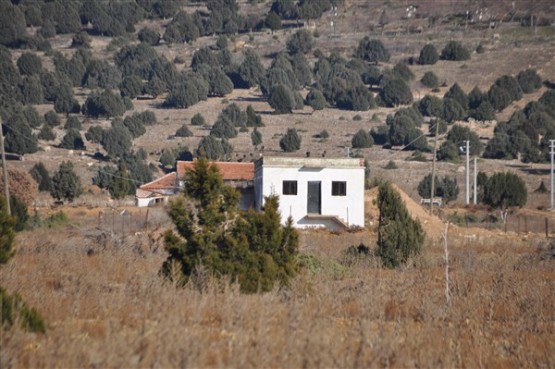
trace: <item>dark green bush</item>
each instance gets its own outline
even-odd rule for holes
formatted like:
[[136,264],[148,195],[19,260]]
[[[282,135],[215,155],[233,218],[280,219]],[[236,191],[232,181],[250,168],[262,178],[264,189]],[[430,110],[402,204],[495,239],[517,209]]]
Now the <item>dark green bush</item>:
[[281,149],[286,152],[293,152],[299,150],[301,146],[302,139],[295,128],[288,128],[284,136],[280,140],[279,144]]
[[441,60],[459,61],[470,60],[470,53],[460,42],[456,41],[449,41],[442,51],[440,57]]
[[360,129],[353,137],[351,143],[353,148],[367,148],[372,147],[374,142],[372,137],[369,133],[362,129]]
[[421,51],[418,59],[418,63],[422,65],[432,65],[436,63],[439,59],[439,55],[435,46],[431,44],[428,44],[423,47]]
[[484,187],[484,194],[483,201],[484,203],[493,207],[499,207],[504,208],[516,206],[521,207],[525,205],[527,200],[527,189],[523,180],[515,174],[510,172],[502,172],[500,173],[496,173],[489,177]]
[[356,56],[361,59],[373,63],[388,62],[390,58],[390,54],[381,41],[376,39],[371,39],[366,35],[359,43],[356,52]]
[[[200,157],[192,170],[187,173],[185,197],[172,202],[169,214],[177,227],[177,234],[172,231],[167,233],[165,239],[165,248],[169,255],[162,267],[162,274],[168,278],[174,278],[174,282],[182,284],[197,276],[197,287],[205,288],[198,283],[201,272],[216,276],[226,276],[240,285],[241,291],[249,293],[270,291],[276,282],[284,286],[296,272],[296,258],[298,247],[298,235],[289,219],[285,226],[281,225],[277,197],[266,198],[263,213],[252,211],[244,213],[237,213],[239,194],[233,189],[223,184],[223,179],[217,167],[210,165],[206,159]],[[194,206],[196,215],[194,217],[187,204]]]
[[407,262],[409,258],[420,254],[424,243],[425,234],[419,221],[412,219],[398,191],[388,182],[379,186],[377,201],[379,211],[378,236],[376,255],[381,259],[384,266],[388,268],[395,268]]
[[437,88],[439,85],[439,80],[437,76],[431,71],[427,71],[423,76],[420,81],[425,86],[429,88]]

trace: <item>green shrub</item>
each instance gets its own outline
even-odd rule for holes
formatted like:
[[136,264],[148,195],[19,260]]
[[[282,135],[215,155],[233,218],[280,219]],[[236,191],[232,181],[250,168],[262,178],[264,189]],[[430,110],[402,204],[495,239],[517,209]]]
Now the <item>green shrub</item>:
[[[456,199],[459,193],[459,188],[455,177],[446,176],[442,178],[436,177],[434,183],[434,197],[441,197],[445,203],[449,202]],[[419,183],[417,189],[419,195],[423,198],[430,198],[431,192],[431,173],[422,179]]]
[[387,164],[385,167],[384,165],[384,169],[389,170],[399,169],[398,168],[398,167],[394,161],[392,160],[390,160]]
[[496,173],[487,179],[487,181],[484,186],[484,191],[483,202],[488,205],[498,208],[504,208],[516,206],[521,207],[525,205],[527,200],[527,189],[523,180],[515,174],[510,172],[503,172],[499,173]]
[[420,254],[424,243],[425,234],[419,221],[412,219],[398,191],[388,182],[379,186],[377,201],[379,210],[378,231],[378,237],[376,255],[381,259],[384,266],[388,268],[395,268],[407,262],[409,258]]
[[431,44],[428,44],[423,47],[421,51],[418,59],[418,63],[422,65],[432,65],[436,63],[439,59],[439,55],[435,46]]
[[302,137],[298,134],[296,128],[288,128],[284,136],[280,140],[279,144],[281,149],[286,152],[293,152],[299,150],[301,146]]
[[353,148],[368,148],[372,146],[374,142],[372,136],[366,131],[362,129],[360,129],[353,137],[351,143]]
[[73,150],[84,150],[85,146],[83,140],[79,131],[75,129],[69,129],[66,134],[62,139],[60,146],[61,148]]
[[191,119],[191,124],[195,126],[203,126],[207,123],[206,122],[204,118],[200,113],[196,113]]
[[440,57],[441,60],[459,61],[470,60],[470,53],[460,42],[456,41],[449,41],[442,51]]
[[[169,214],[176,227],[177,233],[170,231],[165,234],[165,248],[169,255],[162,267],[162,274],[176,283],[182,284],[197,276],[197,286],[201,288],[206,286],[198,283],[202,272],[218,277],[226,276],[240,285],[241,291],[250,293],[270,291],[276,283],[284,285],[297,273],[296,257],[298,252],[298,235],[292,226],[291,218],[284,227],[281,223],[277,197],[266,198],[263,212],[259,213],[252,210],[244,213],[237,213],[239,194],[231,187],[224,185],[219,169],[201,157],[195,164],[192,170],[187,172],[185,198],[179,198],[171,203]],[[194,208],[195,215],[190,211]]]
[[390,54],[381,41],[376,39],[371,39],[366,35],[359,43],[356,52],[356,56],[361,59],[373,63],[388,62],[390,58]]
[[437,76],[431,71],[427,71],[423,76],[420,81],[425,86],[429,88],[437,88],[439,85],[439,80]]
[[190,137],[194,135],[186,125],[183,125],[176,131],[175,136],[178,137]]

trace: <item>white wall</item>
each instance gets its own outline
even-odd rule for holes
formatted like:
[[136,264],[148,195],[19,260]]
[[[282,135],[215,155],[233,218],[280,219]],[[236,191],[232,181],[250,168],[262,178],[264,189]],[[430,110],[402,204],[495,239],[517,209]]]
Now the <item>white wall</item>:
[[[256,168],[255,183],[257,203],[257,208],[260,208],[260,201],[262,196],[279,195],[281,213],[283,223],[291,214],[295,226],[299,228],[315,227],[316,226],[329,227],[329,220],[307,219],[307,190],[309,181],[321,181],[321,215],[338,216],[347,225],[364,227],[364,167],[340,168],[336,167],[328,168],[307,168],[301,167],[289,168],[263,165]],[[345,181],[347,185],[346,196],[332,196],[332,181]],[[297,181],[297,195],[282,195],[283,180]]]

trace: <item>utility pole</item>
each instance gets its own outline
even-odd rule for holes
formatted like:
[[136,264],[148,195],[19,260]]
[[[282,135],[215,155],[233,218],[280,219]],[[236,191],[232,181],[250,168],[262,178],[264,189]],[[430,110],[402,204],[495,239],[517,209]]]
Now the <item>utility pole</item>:
[[477,203],[477,157],[474,157],[474,162],[473,181],[473,204],[476,205]]
[[466,161],[466,205],[469,205],[470,201],[470,193],[469,189],[470,185],[469,176],[469,170],[470,172],[469,163],[470,156],[469,149],[469,143],[470,145],[469,139],[465,141]]
[[550,169],[550,207],[553,212],[554,208],[554,164],[555,144],[555,140],[551,139],[550,142],[550,159],[551,157],[550,164],[551,162]]
[[1,156],[3,171],[4,193],[5,193],[6,205],[8,216],[11,216],[10,197],[8,179],[8,175],[5,155],[4,146],[4,139],[2,129],[2,121],[0,116],[0,148]]
[[435,135],[434,146],[432,162],[432,170],[431,185],[430,206],[430,215],[433,215],[433,201],[435,194],[435,166],[437,151],[437,146],[439,130],[439,119],[437,119],[435,125]]

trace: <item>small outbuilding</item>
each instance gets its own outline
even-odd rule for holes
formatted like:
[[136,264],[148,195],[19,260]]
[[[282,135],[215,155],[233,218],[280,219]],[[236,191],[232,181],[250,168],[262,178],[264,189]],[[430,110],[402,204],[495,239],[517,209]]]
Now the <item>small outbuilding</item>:
[[279,196],[279,206],[282,217],[282,222],[285,222],[290,215],[296,228],[324,227],[330,229],[339,229],[353,226],[364,227],[364,179],[365,173],[364,160],[352,158],[303,158],[281,157],[263,157],[255,162],[254,173],[254,188],[256,209],[260,210],[264,203],[264,198],[271,195]]
[[[136,203],[138,207],[154,206],[154,205],[167,203],[168,199],[182,191],[186,185],[186,172],[193,167],[194,162],[178,161],[176,164],[176,171],[165,175],[153,181],[139,187],[136,191]],[[240,208],[245,210],[254,206],[254,163],[236,162],[210,162],[219,168],[225,183],[237,189],[241,193]]]

